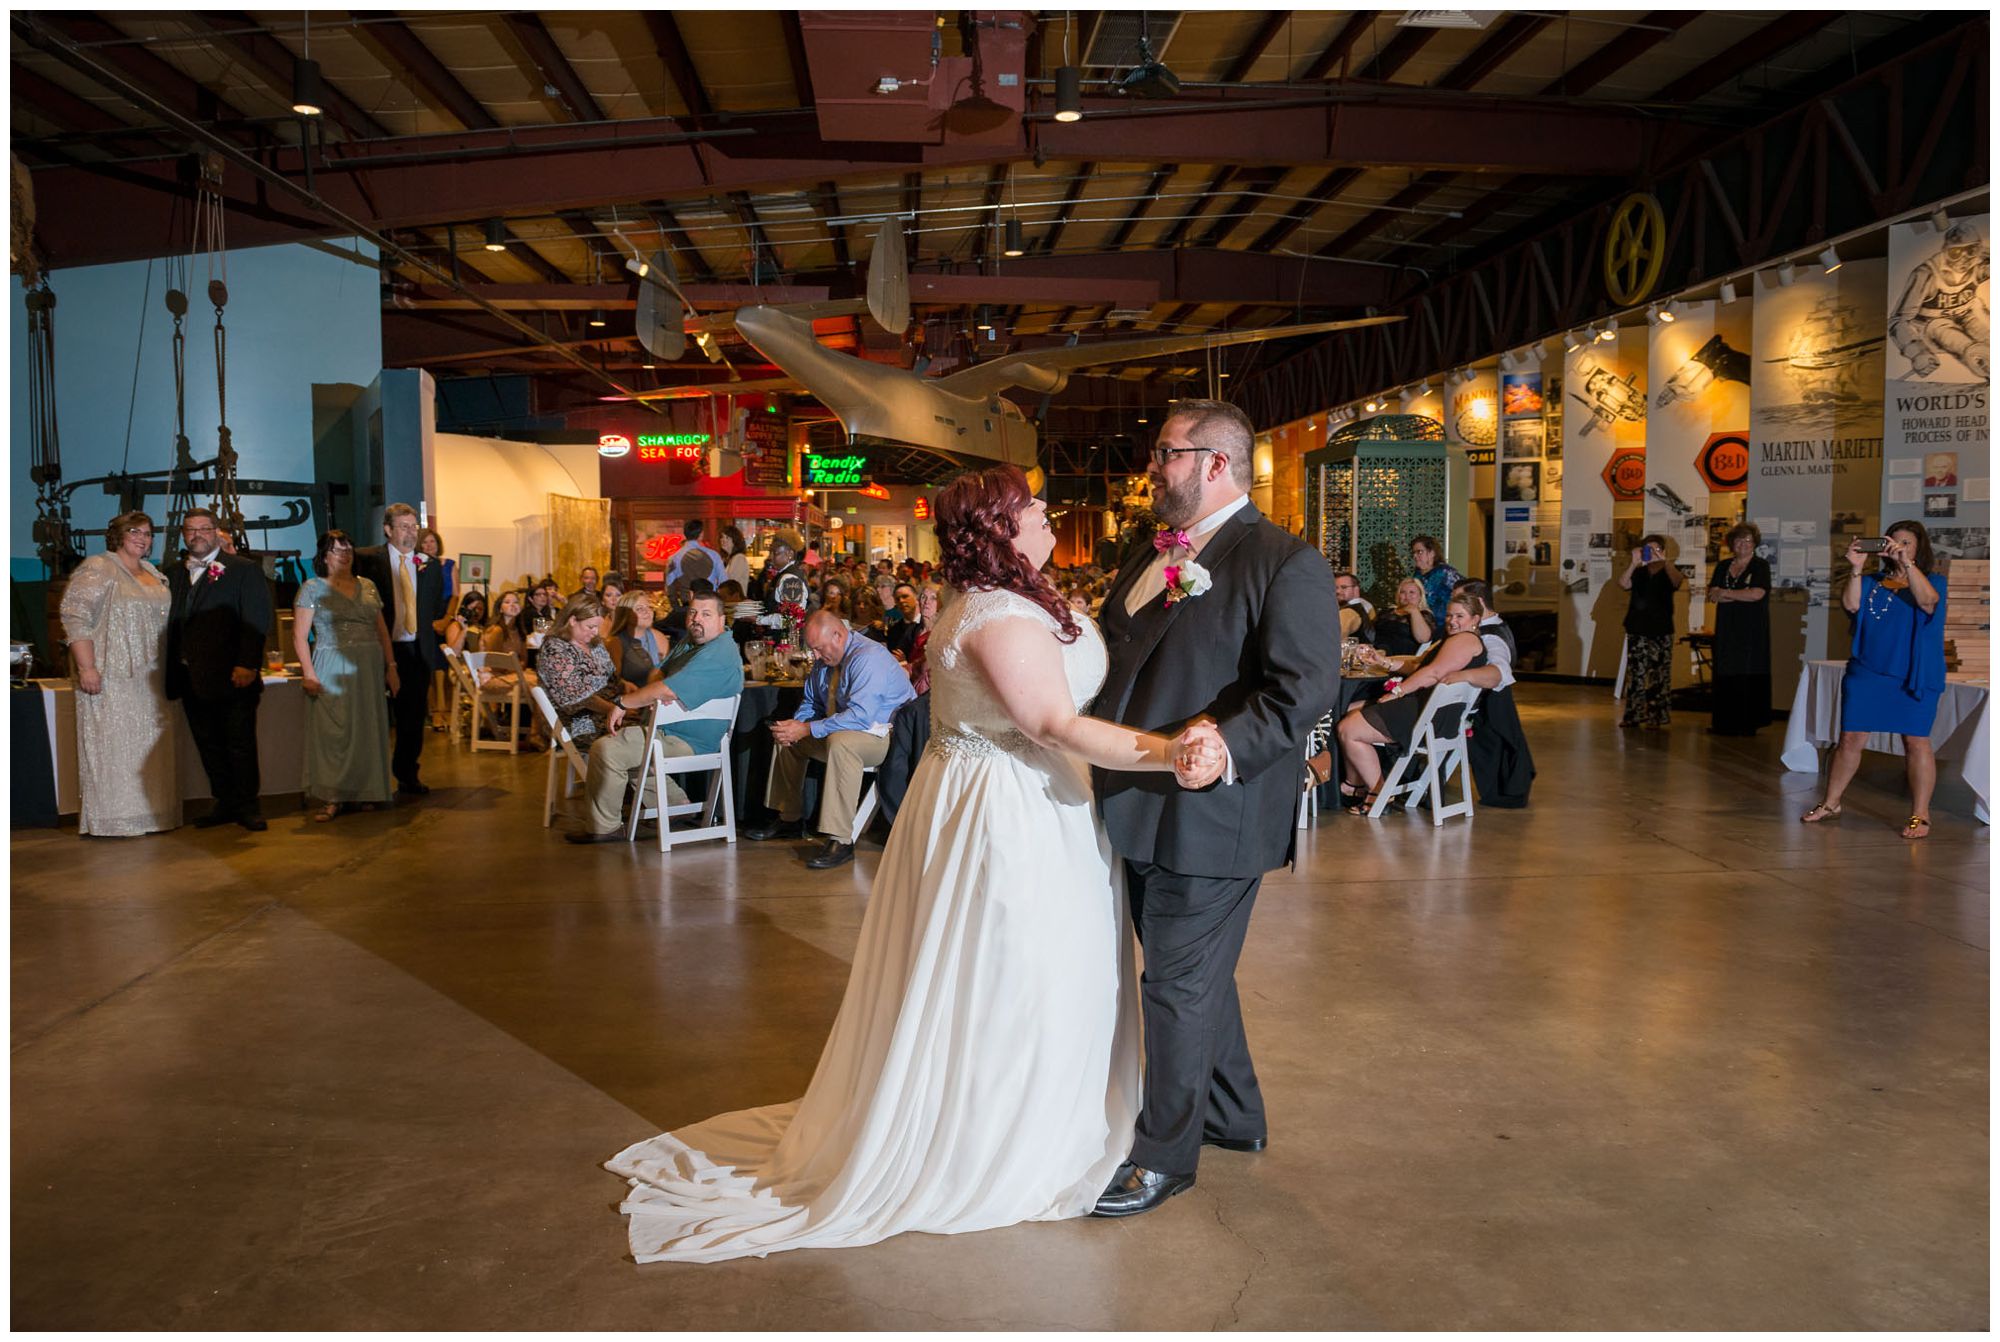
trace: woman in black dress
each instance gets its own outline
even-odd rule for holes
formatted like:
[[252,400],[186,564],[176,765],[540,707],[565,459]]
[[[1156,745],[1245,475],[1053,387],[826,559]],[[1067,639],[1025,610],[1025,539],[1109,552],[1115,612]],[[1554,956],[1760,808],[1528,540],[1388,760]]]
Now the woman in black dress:
[[1709,584],[1708,599],[1715,604],[1711,734],[1749,737],[1771,721],[1769,594],[1771,583],[1768,562],[1754,553],[1762,538],[1758,528],[1746,521],[1729,530],[1725,544],[1731,555],[1718,563]]
[[1375,621],[1375,645],[1381,652],[1394,656],[1416,655],[1422,646],[1432,641],[1436,634],[1422,582],[1415,578],[1405,578],[1396,587],[1396,603],[1392,612],[1378,615]]
[[1625,707],[1619,727],[1666,728],[1669,724],[1669,701],[1674,630],[1674,594],[1686,581],[1678,568],[1668,562],[1666,539],[1659,534],[1647,535],[1631,553],[1631,566],[1619,579],[1619,585],[1632,593],[1624,623],[1626,647]]
[[[1360,782],[1359,791],[1343,790],[1355,801],[1347,809],[1354,814],[1367,814],[1382,781],[1383,769],[1377,747],[1390,744],[1399,755],[1408,750],[1433,688],[1452,672],[1486,666],[1487,658],[1484,642],[1477,631],[1480,614],[1475,600],[1454,596],[1446,609],[1447,636],[1432,646],[1419,665],[1392,690],[1372,702],[1350,710],[1339,724],[1338,737],[1352,777]],[[1438,734],[1456,731],[1464,710],[1457,707],[1442,710],[1433,725]]]

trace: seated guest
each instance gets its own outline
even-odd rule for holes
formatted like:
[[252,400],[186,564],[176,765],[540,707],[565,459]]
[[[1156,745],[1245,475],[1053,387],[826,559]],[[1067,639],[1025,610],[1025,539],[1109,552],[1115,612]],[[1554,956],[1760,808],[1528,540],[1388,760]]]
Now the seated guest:
[[1379,616],[1374,620],[1376,636],[1373,644],[1383,652],[1395,656],[1412,656],[1437,635],[1431,617],[1423,584],[1415,578],[1406,578],[1397,585],[1396,603],[1392,613]]
[[907,667],[919,638],[929,627],[922,613],[918,592],[911,582],[899,582],[894,589],[897,619],[889,626],[887,645]]
[[746,832],[747,840],[803,837],[802,792],[808,760],[819,759],[827,764],[816,830],[827,838],[824,848],[806,864],[815,869],[830,869],[853,859],[851,836],[865,766],[880,766],[886,753],[894,710],[915,695],[909,679],[886,647],[849,631],[838,616],[822,609],[807,618],[803,636],[819,660],[805,684],[804,699],[793,719],[772,724],[775,750],[765,802],[779,813],[778,823]]
[[522,592],[515,588],[502,591],[492,606],[490,621],[481,636],[479,650],[483,652],[500,652],[510,654],[525,662],[530,652],[527,642],[533,631],[530,611]]
[[622,597],[613,611],[610,628],[604,642],[622,683],[628,691],[646,685],[659,677],[667,652],[667,644],[662,632],[655,629],[655,610],[649,594],[634,591]]
[[579,589],[580,593],[596,596],[602,601],[602,595],[599,589],[600,585],[599,573],[593,566],[585,565],[580,572],[580,582]]
[[1451,672],[1441,683],[1472,683],[1484,690],[1477,704],[1478,725],[1468,745],[1468,759],[1481,804],[1504,809],[1525,808],[1535,771],[1512,691],[1516,644],[1511,630],[1492,608],[1488,585],[1475,579],[1460,582],[1455,594],[1474,601],[1482,616],[1477,627],[1488,656],[1488,665]]
[[600,640],[604,611],[596,596],[582,591],[567,600],[537,652],[536,664],[540,682],[564,727],[579,750],[586,749],[601,733],[615,706],[615,667]]
[[487,603],[483,592],[476,588],[465,588],[452,598],[445,617],[435,623],[441,643],[457,652],[479,651],[487,621]]
[[[1455,597],[1447,605],[1447,636],[1436,644],[1400,684],[1374,702],[1354,708],[1339,722],[1338,735],[1349,769],[1361,786],[1342,790],[1353,802],[1348,808],[1352,814],[1367,814],[1384,775],[1377,747],[1391,744],[1399,755],[1408,751],[1432,689],[1449,673],[1486,665],[1486,649],[1476,630],[1479,614],[1473,601]],[[1441,711],[1433,727],[1442,736],[1456,730],[1462,715],[1457,708]]]
[[733,640],[739,646],[765,637],[757,623],[758,618],[764,613],[762,603],[746,600],[744,586],[732,578],[718,585],[717,594],[723,601]]
[[1340,607],[1341,632],[1344,639],[1356,639],[1363,642],[1374,643],[1374,607],[1362,596],[1358,581],[1353,573],[1344,572],[1335,574],[1335,588]]
[[848,619],[853,631],[885,646],[889,641],[889,628],[884,608],[874,588],[864,585],[854,589]]
[[[588,828],[567,834],[568,841],[581,844],[613,842],[623,838],[622,808],[628,787],[636,783],[643,790],[647,781],[639,776],[647,746],[644,717],[651,704],[663,701],[691,709],[741,693],[744,678],[741,660],[731,639],[724,637],[726,618],[723,598],[712,592],[694,595],[687,614],[689,638],[667,657],[658,680],[618,696],[605,733],[590,747],[586,781],[589,812]],[[716,752],[729,723],[716,719],[664,722],[658,730],[658,748],[669,757],[685,757]],[[669,805],[684,805],[689,798],[671,774],[667,784]]]
[[846,596],[846,584],[842,579],[829,575],[820,584],[817,593],[816,608],[838,616],[845,622],[848,615]]
[[908,664],[908,670],[913,688],[918,695],[927,695],[930,681],[926,652],[929,636],[936,623],[941,596],[939,587],[925,582],[919,588],[918,602],[923,628],[913,645]]
[[614,610],[620,603],[627,590],[627,581],[618,571],[612,571],[605,574],[602,580],[600,590],[600,600],[607,610]]
[[528,596],[529,637],[536,642],[552,628],[559,608],[555,598],[555,588],[552,580],[545,578],[530,585]]

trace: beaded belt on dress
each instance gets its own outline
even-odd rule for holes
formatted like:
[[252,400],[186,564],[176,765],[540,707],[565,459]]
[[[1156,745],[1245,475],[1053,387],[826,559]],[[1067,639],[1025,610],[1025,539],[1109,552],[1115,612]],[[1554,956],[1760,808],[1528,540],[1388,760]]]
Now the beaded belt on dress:
[[1004,754],[1020,754],[1032,746],[1032,740],[1026,734],[1015,730],[1003,730],[990,736],[947,728],[933,730],[927,749],[949,756],[988,757]]

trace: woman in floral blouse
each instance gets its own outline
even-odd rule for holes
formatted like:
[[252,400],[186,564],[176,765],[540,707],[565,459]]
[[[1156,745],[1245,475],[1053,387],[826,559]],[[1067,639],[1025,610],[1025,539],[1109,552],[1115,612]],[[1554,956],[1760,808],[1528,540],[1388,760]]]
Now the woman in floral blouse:
[[605,729],[605,722],[615,707],[615,670],[610,655],[600,640],[605,611],[596,595],[581,591],[567,600],[536,654],[540,682],[577,749],[584,752]]

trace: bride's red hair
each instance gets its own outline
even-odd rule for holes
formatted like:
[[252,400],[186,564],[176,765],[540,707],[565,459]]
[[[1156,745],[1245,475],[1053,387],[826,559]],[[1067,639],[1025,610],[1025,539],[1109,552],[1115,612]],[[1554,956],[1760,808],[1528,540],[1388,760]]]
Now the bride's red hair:
[[1064,642],[1071,642],[1081,634],[1072,607],[1012,544],[1019,534],[1017,515],[1034,500],[1024,473],[1014,465],[999,465],[961,475],[941,489],[934,504],[935,528],[942,554],[940,569],[946,582],[961,593],[981,588],[1013,591],[1040,606],[1061,626]]

